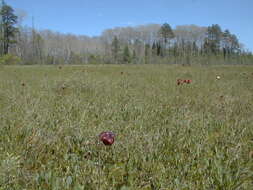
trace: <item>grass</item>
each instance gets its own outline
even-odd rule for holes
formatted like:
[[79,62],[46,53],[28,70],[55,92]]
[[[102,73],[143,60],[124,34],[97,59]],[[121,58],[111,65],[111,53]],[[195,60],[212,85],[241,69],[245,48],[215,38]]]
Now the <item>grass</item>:
[[[253,67],[247,66],[194,66],[190,67],[159,65],[125,66],[109,65],[101,66],[13,66],[0,68],[0,189],[27,189],[56,190],[60,189],[89,190],[158,190],[183,189],[201,190],[208,189],[223,190],[227,189],[250,190],[253,184]],[[102,145],[98,140],[98,135],[103,131],[113,131],[116,135],[115,143],[110,147]],[[194,80],[191,84],[175,85],[178,78]],[[217,75],[221,76],[220,80],[215,79]]]

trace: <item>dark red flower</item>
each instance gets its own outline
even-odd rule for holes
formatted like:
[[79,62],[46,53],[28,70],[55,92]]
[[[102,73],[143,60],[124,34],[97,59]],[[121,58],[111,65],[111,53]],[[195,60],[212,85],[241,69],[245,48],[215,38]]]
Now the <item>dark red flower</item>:
[[100,141],[101,141],[106,145],[112,145],[114,142],[115,134],[111,132],[104,132],[100,133],[99,137]]
[[185,81],[187,82],[185,83],[189,84],[193,81],[189,79]]

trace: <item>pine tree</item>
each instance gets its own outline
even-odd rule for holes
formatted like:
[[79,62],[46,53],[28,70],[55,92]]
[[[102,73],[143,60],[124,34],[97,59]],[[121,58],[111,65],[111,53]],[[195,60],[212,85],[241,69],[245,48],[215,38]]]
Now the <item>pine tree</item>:
[[114,63],[118,63],[118,56],[120,48],[119,43],[119,41],[117,37],[115,36],[112,42],[111,49],[112,47],[111,51],[112,49],[112,54]]
[[162,38],[164,43],[167,44],[167,42],[171,39],[175,37],[175,36],[170,25],[168,23],[164,23],[161,27],[159,31],[159,36]]
[[162,39],[162,43],[160,44],[161,46],[161,50],[164,50],[164,52],[160,51],[163,53],[160,55],[164,56],[166,52],[167,47],[170,47],[170,40],[174,38],[175,36],[171,27],[168,23],[166,23],[162,25],[158,33],[160,38]]
[[205,41],[206,44],[205,45],[208,50],[207,51],[211,53],[216,54],[220,51],[220,47],[222,36],[222,31],[219,25],[218,24],[214,24],[214,25],[208,27],[207,30],[207,35]]
[[153,42],[152,47],[152,56],[156,56],[157,55],[156,51],[157,53],[156,47],[157,49],[156,44],[156,42]]
[[1,39],[1,54],[8,54],[8,53],[10,45],[11,44],[16,42],[13,40],[18,30],[15,26],[17,24],[17,20],[18,18],[14,13],[14,11],[11,6],[7,5],[3,0],[2,2],[2,6],[0,10],[1,22],[1,26],[0,24],[1,29],[1,33],[2,35],[0,41]]
[[124,48],[123,55],[123,62],[126,63],[130,63],[130,60],[131,58],[128,46],[127,44]]
[[145,64],[148,64],[149,63],[150,55],[150,45],[149,44],[145,44],[145,55],[144,60]]
[[158,43],[156,44],[157,56],[162,56],[162,48],[160,43]]

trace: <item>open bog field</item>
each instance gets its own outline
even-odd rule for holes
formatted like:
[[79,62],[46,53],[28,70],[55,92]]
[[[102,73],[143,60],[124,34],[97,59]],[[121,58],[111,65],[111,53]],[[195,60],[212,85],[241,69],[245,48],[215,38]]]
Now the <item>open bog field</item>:
[[[65,189],[84,190],[183,190],[223,190],[227,189],[250,190],[253,185],[253,67],[247,66],[216,66],[206,67],[194,66],[190,67],[163,65],[121,66],[114,65],[100,66],[12,66],[0,67],[0,189],[59,190]],[[116,134],[115,143],[111,146],[105,146],[99,142],[98,135],[104,131],[111,131]],[[192,80],[191,84],[176,85],[179,78]],[[220,79],[215,78],[220,75]]]

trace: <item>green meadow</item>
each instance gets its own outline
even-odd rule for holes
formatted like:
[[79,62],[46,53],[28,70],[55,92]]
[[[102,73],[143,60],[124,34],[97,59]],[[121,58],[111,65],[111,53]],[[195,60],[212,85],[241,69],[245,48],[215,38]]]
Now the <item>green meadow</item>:
[[[253,66],[203,66],[157,65],[148,65],[46,66],[0,66],[0,190],[60,190],[64,189],[83,190],[219,190],[251,190],[253,185]],[[112,146],[105,146],[99,141],[98,136],[102,131],[111,131],[116,134],[115,141]],[[191,79],[193,83],[177,85],[177,79]],[[220,79],[215,78],[220,75]]]

